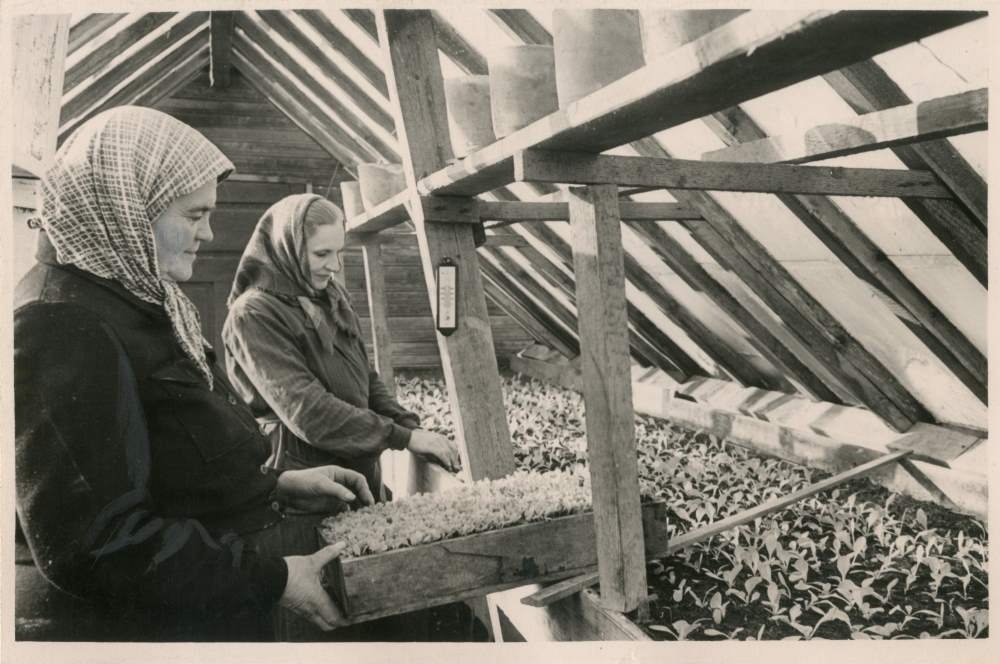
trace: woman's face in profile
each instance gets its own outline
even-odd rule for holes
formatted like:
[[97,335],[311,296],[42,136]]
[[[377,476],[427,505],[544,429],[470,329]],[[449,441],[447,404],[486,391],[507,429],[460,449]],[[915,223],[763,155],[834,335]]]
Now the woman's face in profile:
[[202,242],[209,242],[214,238],[210,226],[210,214],[215,209],[216,199],[216,183],[212,180],[193,192],[172,201],[168,206],[152,223],[159,273],[161,278],[179,282],[186,281],[191,278],[196,255]]
[[307,239],[306,245],[310,283],[312,287],[321,290],[326,288],[332,275],[342,268],[341,254],[345,244],[345,234],[344,223],[338,223],[319,225]]

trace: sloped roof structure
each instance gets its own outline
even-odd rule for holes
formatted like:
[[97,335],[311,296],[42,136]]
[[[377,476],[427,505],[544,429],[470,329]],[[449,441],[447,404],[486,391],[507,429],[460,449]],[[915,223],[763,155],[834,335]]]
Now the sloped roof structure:
[[[679,382],[702,376],[869,409],[897,432],[926,421],[986,436],[987,394],[986,43],[985,14],[934,12],[872,27],[841,12],[788,24],[779,61],[746,35],[784,21],[751,13],[699,40],[699,51],[684,46],[661,75],[650,64],[630,89],[617,81],[574,106],[576,115],[531,126],[541,139],[531,142],[528,129],[518,133],[528,147],[571,150],[580,137],[602,135],[578,149],[620,157],[670,158],[706,164],[704,184],[621,187],[631,352],[640,365],[658,367]],[[215,87],[224,87],[235,69],[352,176],[360,163],[403,161],[373,12],[360,9],[80,15],[71,24],[60,129],[61,140],[102,108],[128,103],[155,105],[208,70]],[[502,226],[524,238],[523,246],[480,247],[480,267],[493,295],[540,340],[571,357],[579,352],[572,250],[565,209],[565,185],[518,182],[498,176],[518,146],[484,151],[419,181],[424,194],[478,194],[486,229]],[[549,11],[445,8],[433,11],[443,75],[486,74],[491,53],[504,45],[553,43]],[[744,78],[726,89],[738,103],[699,97],[696,88],[722,69],[731,50],[747,62]],[[402,202],[395,200],[348,223],[357,232],[378,230],[405,221]],[[795,169],[782,171],[781,163],[838,167],[832,180],[803,182]],[[838,21],[857,39],[833,47],[810,39]],[[759,182],[751,182],[725,165],[735,161],[760,161]],[[639,80],[652,93],[633,102],[626,98]],[[621,130],[620,119],[633,116],[653,119]],[[517,169],[545,168],[518,158]],[[515,202],[549,203],[515,211]],[[691,56],[696,67],[682,71]]]

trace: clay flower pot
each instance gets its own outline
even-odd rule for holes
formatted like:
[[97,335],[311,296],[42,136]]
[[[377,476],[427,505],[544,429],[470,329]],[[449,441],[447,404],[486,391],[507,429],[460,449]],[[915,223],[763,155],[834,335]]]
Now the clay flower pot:
[[537,45],[521,45],[497,49],[489,58],[489,76],[491,109],[494,132],[499,139],[559,109],[556,91],[553,47]]
[[571,10],[553,10],[553,45],[555,54],[556,76],[559,105],[563,107],[644,66],[639,12],[631,10],[609,10],[605,9]]
[[645,59],[647,63],[687,43],[696,39],[728,22],[746,10],[653,10],[641,12],[642,38]]
[[406,188],[406,184],[401,164],[367,164],[363,163],[358,165],[358,178],[364,210],[369,211],[380,203],[392,197]]
[[444,83],[449,129],[453,151],[456,157],[462,157],[494,142],[496,138],[493,129],[489,77],[485,75],[478,75],[444,79]]
[[347,219],[360,215],[364,212],[364,206],[361,195],[360,184],[356,181],[340,182],[340,187],[342,198],[342,203],[344,214]]

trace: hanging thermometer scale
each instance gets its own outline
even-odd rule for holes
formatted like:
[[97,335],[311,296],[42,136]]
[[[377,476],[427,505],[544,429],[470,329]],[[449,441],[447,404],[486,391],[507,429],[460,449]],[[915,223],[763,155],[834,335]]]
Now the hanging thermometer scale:
[[446,336],[451,335],[457,328],[458,265],[450,258],[445,256],[439,263],[436,269],[437,297],[437,317],[436,326],[439,333]]

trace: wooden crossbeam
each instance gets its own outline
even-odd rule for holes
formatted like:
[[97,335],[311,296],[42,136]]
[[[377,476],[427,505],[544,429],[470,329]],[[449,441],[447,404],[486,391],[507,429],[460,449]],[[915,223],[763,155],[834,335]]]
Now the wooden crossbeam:
[[625,283],[625,271],[616,186],[598,185],[576,192],[569,200],[570,222],[573,234],[574,272],[576,276],[581,350],[580,361],[583,380],[588,454],[602,602],[610,608],[624,612],[636,610],[646,599],[645,562],[632,405]]
[[[95,101],[96,105],[79,111],[75,116],[65,122],[61,122],[59,140],[63,141],[78,127],[97,114],[106,109],[121,105],[131,104],[152,86],[178,67],[190,62],[207,50],[208,27],[206,26],[184,39],[183,43],[176,47],[167,55],[145,69],[141,74],[109,96]],[[62,110],[66,112],[66,105]]]
[[[240,14],[236,24],[244,37],[286,70],[294,79],[290,82],[293,88],[303,88],[313,93],[333,114],[321,110],[319,118],[328,117],[335,122],[326,124],[336,124],[371,156],[372,161],[397,161],[398,157],[395,146],[386,141],[388,136],[382,136],[369,126],[365,116],[378,120],[377,116],[367,115],[375,109],[388,123],[387,114],[372,103],[365,103],[362,97],[344,89],[358,107],[358,112],[346,104],[335,88],[317,79],[282,46],[273,39],[269,29],[291,41],[293,37],[286,34],[286,30],[296,30],[280,12],[259,12],[263,24],[247,13]],[[341,86],[344,81],[338,80],[335,71],[325,68],[324,73]],[[304,98],[305,94],[296,90],[296,94]],[[384,133],[390,131],[383,125]],[[302,36],[301,42],[308,41]]]
[[[826,245],[851,272],[900,305],[894,312],[976,396],[985,402],[987,393],[986,380],[987,363],[984,356],[967,338],[884,253],[853,220],[829,199],[819,196],[778,195],[778,200]],[[722,141],[732,146],[765,138],[764,132],[748,114],[737,106],[704,119],[706,124]]]
[[63,89],[68,92],[75,88],[87,79],[106,70],[111,61],[132,45],[173,18],[177,14],[170,12],[153,12],[142,15],[138,20],[121,30],[105,41],[86,57],[81,59],[75,64],[66,70]]
[[[480,218],[485,221],[524,222],[557,221],[568,221],[568,203],[564,202],[498,201],[482,201],[479,206]],[[623,221],[659,221],[689,219],[701,219],[700,213],[691,207],[676,203],[622,201],[620,203],[620,213]]]
[[980,88],[921,102],[825,123],[811,128],[801,133],[774,136],[703,153],[702,159],[708,161],[771,163],[802,163],[866,152],[904,144],[948,137],[984,130],[988,127],[988,89]]
[[[340,30],[332,23],[322,11],[314,10],[297,10],[296,13],[300,16],[325,38],[328,44],[340,53],[388,100],[388,89],[386,85],[385,77],[380,67],[370,59]],[[316,63],[326,68],[329,64],[325,55],[320,58],[313,57],[317,54],[309,53]]]
[[[908,168],[933,171],[955,195],[956,200],[904,199],[904,203],[954,255],[985,288],[988,282],[988,267],[986,234],[987,218],[987,191],[985,181],[946,139],[891,148],[895,154]],[[895,82],[875,62],[867,61],[824,75],[826,82],[858,113],[866,113],[912,102]]]
[[[902,451],[890,453],[789,494],[775,499],[703,527],[688,532],[669,541],[663,553],[650,558],[665,557],[685,548],[704,541],[733,528],[744,525],[773,512],[784,509],[803,499],[828,490],[891,464],[903,461],[911,452]],[[592,572],[553,584],[522,599],[522,603],[531,606],[542,607],[581,591],[598,583],[599,577],[597,573]]]
[[424,194],[475,195],[513,182],[513,154],[524,150],[535,149],[600,152],[846,65],[985,15],[979,12],[888,11],[794,12],[751,11],[648,65],[488,146],[456,163],[423,178],[419,187]]
[[573,184],[594,184],[609,183],[683,190],[706,190],[789,194],[810,194],[856,196],[948,198],[952,195],[932,173],[923,171],[772,164],[755,164],[609,155],[596,155],[538,150],[528,150],[514,154],[514,176],[516,181]]
[[320,122],[321,113],[305,100],[279,83],[283,79],[275,69],[252,51],[245,52],[238,38],[234,46],[234,64],[251,84],[255,88],[267,97],[269,101],[289,119],[350,171],[355,170],[356,164],[372,159],[370,155],[333,124]]
[[[410,207],[411,218],[417,231],[422,266],[433,311],[437,311],[435,269],[445,257],[451,258],[458,267],[458,297],[459,327],[451,336],[437,335],[440,353],[465,469],[474,479],[503,477],[514,470],[514,461],[498,372],[495,364],[483,360],[495,356],[481,273],[474,243],[472,224],[444,224],[425,220],[420,200],[412,200]],[[381,10],[375,15],[409,194],[414,194],[417,180],[443,167],[451,157],[443,86],[433,18],[429,11]]]
[[70,27],[69,32],[67,55],[71,55],[93,39],[104,32],[115,23],[128,15],[123,13],[94,13],[86,16],[78,22]]
[[211,87],[223,89],[228,87],[231,83],[232,57],[232,45],[237,12],[227,11],[211,11],[210,16],[210,51],[211,55],[210,74]]

